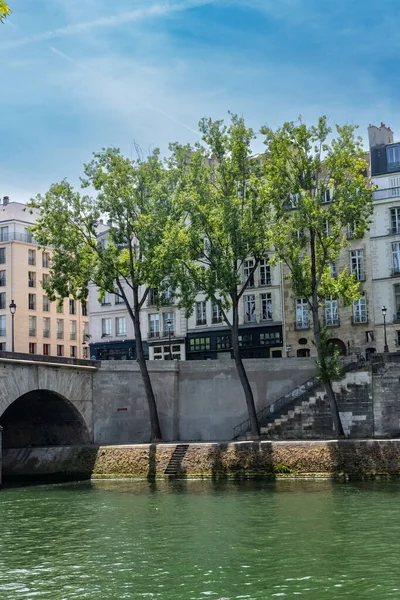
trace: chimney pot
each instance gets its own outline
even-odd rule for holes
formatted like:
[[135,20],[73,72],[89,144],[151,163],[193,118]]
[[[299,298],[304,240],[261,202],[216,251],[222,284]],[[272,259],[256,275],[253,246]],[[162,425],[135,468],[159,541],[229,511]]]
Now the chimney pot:
[[9,204],[9,198],[8,196],[4,196],[3,199],[3,205],[6,206]]

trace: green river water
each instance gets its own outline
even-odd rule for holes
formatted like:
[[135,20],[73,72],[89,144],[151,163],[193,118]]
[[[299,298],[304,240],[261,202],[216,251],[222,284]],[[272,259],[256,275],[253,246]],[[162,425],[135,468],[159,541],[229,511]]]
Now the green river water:
[[245,482],[241,484],[194,481],[156,482],[106,482],[4,489],[0,493],[0,598],[9,600],[32,599],[71,600],[157,599],[174,600],[295,598],[313,600],[352,598],[373,600],[400,599],[400,483],[358,483],[344,484],[320,481]]

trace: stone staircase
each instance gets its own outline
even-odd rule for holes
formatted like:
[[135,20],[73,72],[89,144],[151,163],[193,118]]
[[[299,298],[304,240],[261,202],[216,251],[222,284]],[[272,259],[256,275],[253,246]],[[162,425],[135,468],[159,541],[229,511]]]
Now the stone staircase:
[[175,449],[167,466],[163,474],[172,476],[176,475],[180,472],[183,459],[189,447],[189,444],[178,444]]
[[[329,402],[325,398],[324,386],[317,377],[313,377],[261,410],[257,414],[260,426],[262,437],[266,439],[308,439],[325,438],[332,435],[332,422],[330,414]],[[234,428],[234,439],[240,440],[251,439],[249,419],[247,419]],[[342,367],[342,374],[356,370],[361,366],[365,367],[365,361],[361,361],[356,357],[349,357]]]

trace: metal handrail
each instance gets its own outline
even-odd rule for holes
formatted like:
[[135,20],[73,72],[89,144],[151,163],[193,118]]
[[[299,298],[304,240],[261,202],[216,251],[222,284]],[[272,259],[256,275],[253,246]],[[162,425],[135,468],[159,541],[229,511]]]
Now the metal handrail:
[[[298,401],[321,383],[319,376],[315,375],[298,386],[269,405],[257,412],[257,420],[260,425],[264,419],[269,417],[288,405],[294,400]],[[251,429],[250,419],[246,419],[238,425],[233,428],[233,439],[237,438]],[[365,364],[365,359],[361,360],[357,355],[356,359],[352,359],[343,365],[342,369],[342,373],[352,370],[357,368],[359,364]]]

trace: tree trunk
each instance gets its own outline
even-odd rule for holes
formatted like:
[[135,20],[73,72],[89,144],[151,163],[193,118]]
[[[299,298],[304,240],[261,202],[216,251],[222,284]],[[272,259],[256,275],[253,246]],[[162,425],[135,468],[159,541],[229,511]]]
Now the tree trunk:
[[[338,438],[344,437],[344,432],[337,403],[335,394],[333,390],[331,380],[323,380],[325,391],[329,401],[332,418],[335,432]],[[325,357],[321,347],[321,336],[318,309],[315,311],[313,306],[313,327],[316,346],[319,361],[321,362],[325,361]]]
[[136,297],[134,299],[134,316],[133,320],[134,326],[136,345],[137,359],[139,366],[145,389],[149,410],[151,430],[151,442],[162,441],[162,436],[155,398],[144,355],[140,324],[140,313],[139,304]]
[[231,328],[233,354],[238,374],[245,396],[252,435],[254,439],[259,440],[260,438],[260,429],[257,417],[253,393],[240,354],[238,334],[238,304],[237,301],[233,303],[232,311],[233,309],[233,316]]

